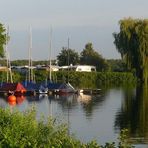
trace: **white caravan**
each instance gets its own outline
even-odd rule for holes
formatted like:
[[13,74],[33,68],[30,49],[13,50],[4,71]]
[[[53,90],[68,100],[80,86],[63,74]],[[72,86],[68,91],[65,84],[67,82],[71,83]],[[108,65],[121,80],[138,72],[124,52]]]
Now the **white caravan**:
[[87,65],[73,65],[75,66],[69,65],[71,66],[64,66],[60,67],[60,70],[70,70],[71,72],[71,70],[79,72],[89,72],[96,71],[96,67],[95,66]]

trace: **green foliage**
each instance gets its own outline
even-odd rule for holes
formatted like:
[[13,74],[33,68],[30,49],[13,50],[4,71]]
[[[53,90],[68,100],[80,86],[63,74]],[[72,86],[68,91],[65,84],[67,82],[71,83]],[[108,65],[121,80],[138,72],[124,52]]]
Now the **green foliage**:
[[110,71],[117,72],[127,72],[128,71],[126,67],[126,65],[124,61],[120,59],[110,59],[106,61],[109,63],[110,67]]
[[7,64],[7,63],[6,59],[0,59],[0,65],[2,66],[6,66]]
[[122,72],[103,72],[105,73],[98,72],[97,75],[97,83],[101,84],[102,85],[109,85],[118,86],[125,85],[134,84],[136,83],[136,79],[133,75],[132,73],[124,72],[120,73]]
[[0,72],[0,82],[6,82],[6,72]]
[[[25,80],[25,75],[20,74],[22,73],[17,72],[13,71],[15,72],[12,72],[12,76],[13,82],[21,82],[21,81]],[[0,82],[7,82],[7,73],[5,70],[4,72],[0,72]],[[8,80],[10,83],[10,71],[8,74]]]
[[0,56],[1,58],[4,57],[4,46],[6,43],[6,32],[5,34],[6,31],[3,25],[0,23]]
[[[78,140],[74,137],[68,135],[67,128],[68,127],[64,124],[60,124],[56,119],[51,119],[50,117],[45,121],[44,119],[36,120],[36,112],[34,108],[32,108],[26,112],[22,113],[14,109],[12,113],[12,111],[8,109],[4,109],[0,108],[0,138],[0,147],[3,148],[13,148],[13,147],[17,148],[21,147],[22,148],[36,148],[41,147],[62,148],[111,148],[115,148],[115,143],[106,143],[104,147],[100,145],[95,141],[89,141],[91,142],[85,144]],[[132,148],[126,140],[126,136],[124,132],[120,137],[119,146],[121,148]]]
[[119,141],[118,146],[120,148],[131,148],[134,147],[130,144],[128,134],[129,136],[128,131],[127,129],[124,129],[120,131],[120,134],[118,138]]
[[115,33],[113,34],[114,38],[115,38],[114,43],[115,44],[117,49],[121,54],[122,58],[126,61],[127,66],[131,71],[131,69],[135,69],[137,77],[141,79],[141,81],[145,83],[146,84],[148,84],[148,20],[146,19],[143,20],[139,19],[135,19],[130,18],[126,19],[120,20],[119,25],[120,23],[120,31],[119,33]]
[[45,81],[48,77],[48,72],[44,70],[35,70],[34,72],[35,76],[35,80],[36,82],[40,82]]
[[86,148],[101,148],[103,146],[101,146],[94,140],[92,141],[87,144],[86,143]]
[[11,61],[11,65],[14,66],[23,66],[28,65],[29,61],[28,63],[28,60],[13,60],[15,61]]
[[[131,84],[135,85],[136,81],[136,79],[133,75],[132,73],[124,72],[120,73],[122,72],[69,72],[69,81],[71,84],[77,88],[94,88],[106,86],[106,85],[110,86],[114,85],[112,86],[130,85],[128,84],[133,85]],[[58,81],[66,81],[68,78],[68,72],[64,71],[60,71],[55,73],[57,78],[58,78]]]
[[67,49],[63,47],[61,51],[61,53],[59,53],[58,57],[57,55],[58,65],[61,66],[68,65],[72,64],[75,65],[79,63],[79,55],[76,51],[71,49]]
[[36,114],[34,110],[30,110],[24,113],[21,113],[15,110],[12,114],[9,110],[0,109],[0,117],[1,115],[0,122],[0,147],[50,147],[54,147],[58,148],[65,147],[77,147],[81,146],[81,142],[72,138],[67,135],[67,129],[65,125],[63,124],[59,125],[55,122],[56,121],[49,118],[46,124],[43,120],[37,121],[36,118]]
[[24,80],[25,79],[21,74],[17,72],[13,72],[12,75],[13,82],[20,82]]
[[97,52],[93,49],[93,47],[92,43],[88,43],[85,45],[85,49],[83,49],[83,52],[82,50],[80,60],[81,64],[92,65],[96,66],[97,70],[100,71],[107,71],[109,68],[109,66],[106,60],[102,58],[102,56]]

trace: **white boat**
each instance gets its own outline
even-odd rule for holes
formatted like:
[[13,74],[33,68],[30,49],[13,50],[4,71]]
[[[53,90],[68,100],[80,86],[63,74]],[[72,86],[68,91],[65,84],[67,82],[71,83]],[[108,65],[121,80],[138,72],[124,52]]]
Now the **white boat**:
[[48,94],[48,88],[42,85],[40,85],[38,93],[41,94]]

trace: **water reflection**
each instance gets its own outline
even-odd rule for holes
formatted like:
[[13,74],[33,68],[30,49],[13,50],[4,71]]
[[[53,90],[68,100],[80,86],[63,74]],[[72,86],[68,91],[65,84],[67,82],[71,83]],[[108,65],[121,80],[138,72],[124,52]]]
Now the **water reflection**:
[[54,95],[40,94],[42,95],[32,96],[20,96],[16,97],[16,101],[10,102],[12,101],[8,101],[8,98],[5,96],[1,96],[0,99],[0,107],[4,108],[8,106],[9,105],[15,106],[20,107],[18,106],[23,106],[24,102],[28,104],[27,108],[28,107],[33,104],[39,105],[43,107],[45,109],[41,104],[43,102],[48,102],[47,104],[49,105],[54,102],[61,106],[60,107],[63,111],[67,110],[67,108],[71,110],[79,107],[77,106],[80,105],[81,105],[84,111],[90,115],[93,113],[93,109],[97,106],[102,106],[102,104],[105,100],[105,95],[101,94],[97,95],[93,95],[79,94],[81,95],[74,94],[64,95],[62,96]]
[[95,96],[82,94],[78,97],[78,100],[76,101],[80,102],[81,105],[83,110],[84,111],[87,118],[92,116],[94,111],[96,107],[102,106],[102,103],[105,102],[105,97],[102,93],[102,95],[93,95]]
[[139,86],[134,90],[125,90],[124,93],[124,98],[122,101],[121,107],[117,113],[116,115],[115,124],[115,129],[118,130],[125,128],[127,128],[129,131],[129,136],[130,136],[133,143],[148,143],[148,90],[147,88],[143,86]]
[[6,104],[7,104],[6,99],[3,98],[5,97],[0,97],[0,106],[1,108],[5,108]]
[[1,96],[0,99],[0,107],[5,108],[9,103],[10,106],[21,105],[24,101],[26,98],[25,96],[18,96],[17,95],[16,100],[13,101],[9,100],[7,96]]
[[26,98],[25,96],[17,96],[16,99],[16,103],[18,104],[22,104]]

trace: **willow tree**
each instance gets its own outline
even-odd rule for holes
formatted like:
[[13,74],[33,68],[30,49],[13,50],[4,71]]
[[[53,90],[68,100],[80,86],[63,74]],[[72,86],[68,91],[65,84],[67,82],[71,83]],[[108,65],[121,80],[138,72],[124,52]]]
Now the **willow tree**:
[[124,59],[127,65],[127,66],[130,70],[134,69],[138,78],[143,82],[146,84],[148,84],[148,19],[143,19],[145,20],[140,19],[136,19],[128,18],[119,21],[120,28],[120,32],[118,33],[113,33],[114,39],[114,44],[115,44],[117,49],[121,54],[122,59]]
[[0,58],[4,57],[4,46],[6,43],[6,31],[3,25],[0,23]]

